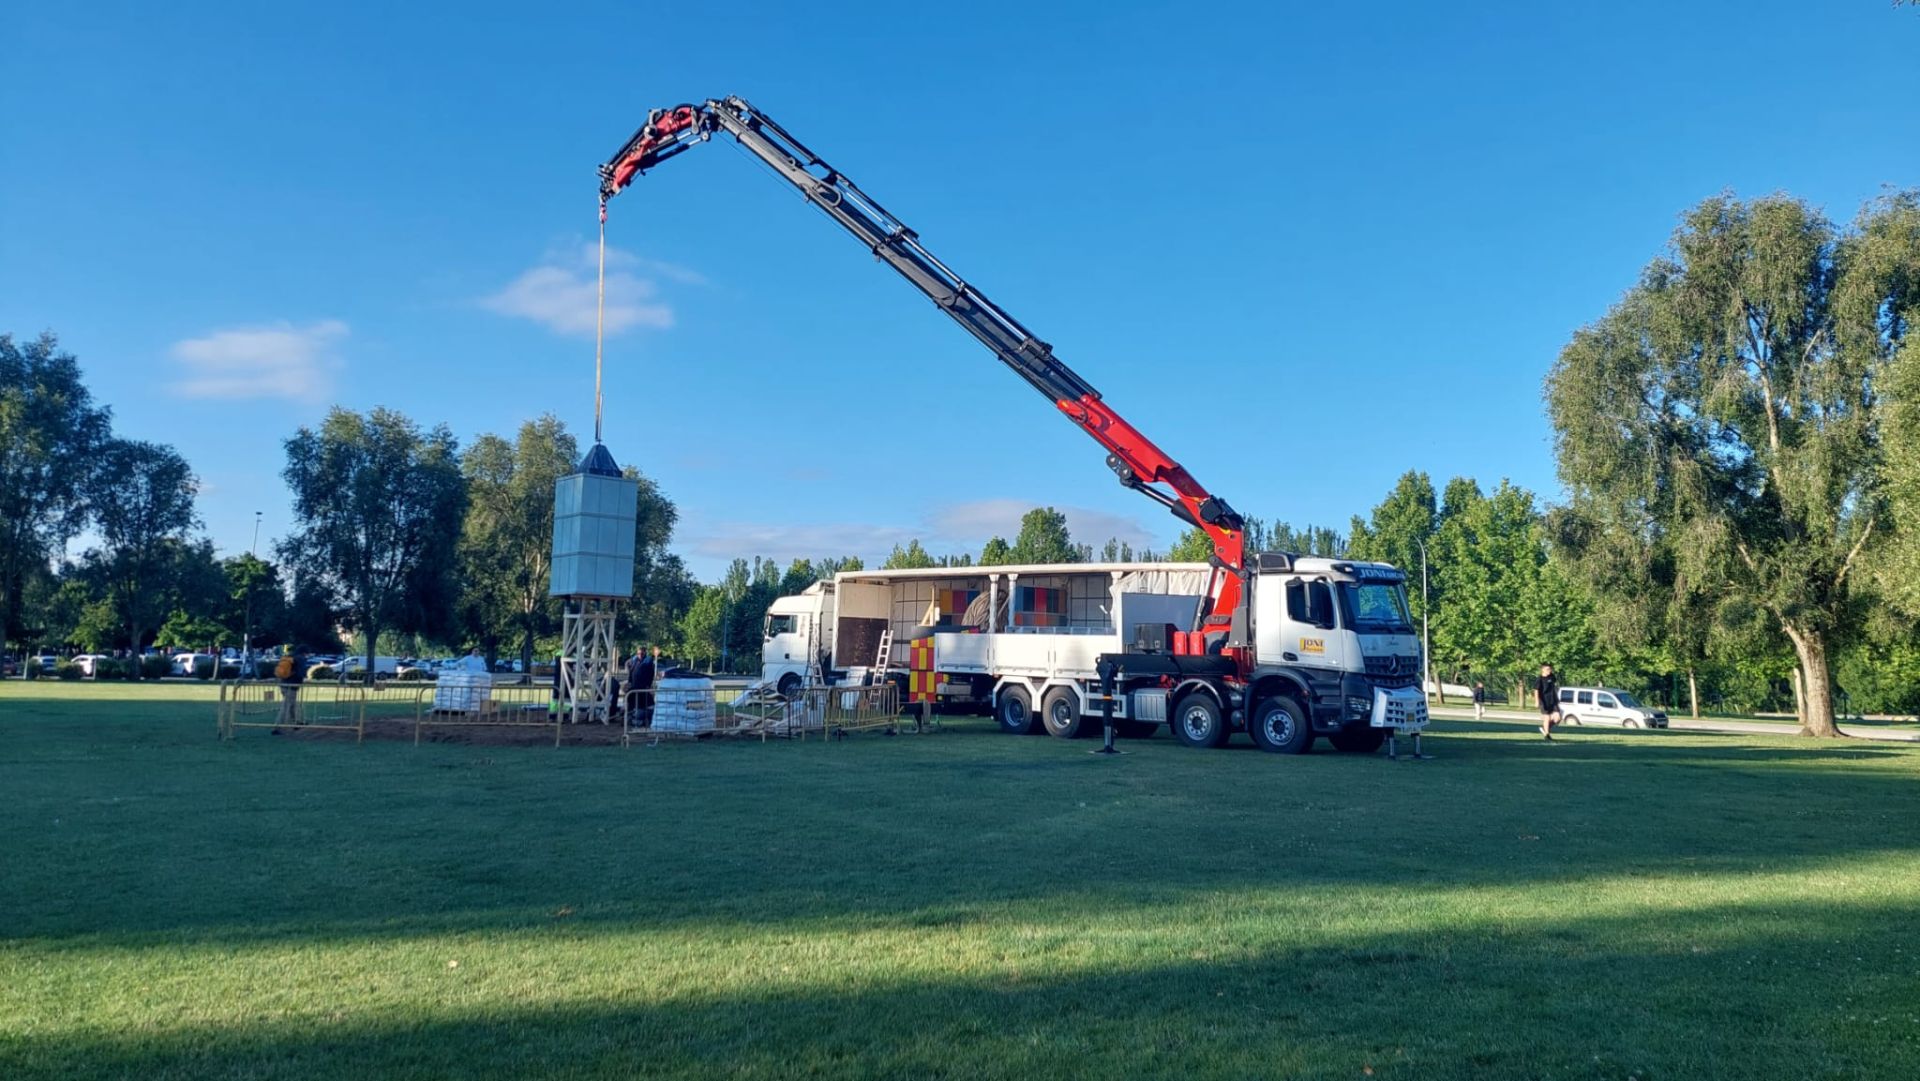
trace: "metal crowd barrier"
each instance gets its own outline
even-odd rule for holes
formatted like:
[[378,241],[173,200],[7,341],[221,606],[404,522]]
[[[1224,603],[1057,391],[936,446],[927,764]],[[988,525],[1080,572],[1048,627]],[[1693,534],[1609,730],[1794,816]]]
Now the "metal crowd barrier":
[[556,748],[560,745],[565,715],[556,709],[551,686],[545,683],[533,684],[506,684],[475,688],[461,688],[457,694],[422,694],[416,701],[414,717],[414,742],[418,746],[424,728],[531,727],[552,726]]
[[216,722],[220,739],[232,740],[240,728],[296,729],[355,732],[357,742],[363,741],[369,705],[381,697],[380,688],[326,681],[281,684],[275,681],[222,681]]

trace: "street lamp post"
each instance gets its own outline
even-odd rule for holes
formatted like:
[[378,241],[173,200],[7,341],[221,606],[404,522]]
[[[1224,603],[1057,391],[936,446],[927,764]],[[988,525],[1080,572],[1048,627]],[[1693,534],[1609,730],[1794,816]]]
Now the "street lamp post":
[[1417,542],[1421,553],[1422,587],[1423,610],[1422,615],[1422,648],[1423,678],[1427,684],[1432,685],[1440,700],[1444,704],[1444,689],[1434,681],[1431,660],[1429,625],[1430,615],[1430,598],[1428,580],[1428,567],[1427,548],[1423,539]]
[[242,662],[242,678],[252,678],[253,658],[251,643],[251,611],[253,584],[255,569],[252,562],[257,561],[257,545],[262,512],[256,510],[256,519],[252,544],[250,548],[250,561],[247,570],[244,623],[243,627]]

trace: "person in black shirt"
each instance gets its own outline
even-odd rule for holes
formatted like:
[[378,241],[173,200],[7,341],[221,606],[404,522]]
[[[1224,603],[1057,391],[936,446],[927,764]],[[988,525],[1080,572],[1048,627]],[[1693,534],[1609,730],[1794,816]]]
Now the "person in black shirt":
[[1476,719],[1483,719],[1486,698],[1484,683],[1477,680],[1472,691],[1472,700]]
[[1541,731],[1545,740],[1552,741],[1551,730],[1558,722],[1561,716],[1559,702],[1559,686],[1552,664],[1542,664],[1537,686],[1537,700],[1542,719],[1541,724]]
[[628,725],[648,728],[652,722],[653,703],[652,691],[656,672],[655,660],[643,646],[630,660],[627,667],[627,675],[629,696]]

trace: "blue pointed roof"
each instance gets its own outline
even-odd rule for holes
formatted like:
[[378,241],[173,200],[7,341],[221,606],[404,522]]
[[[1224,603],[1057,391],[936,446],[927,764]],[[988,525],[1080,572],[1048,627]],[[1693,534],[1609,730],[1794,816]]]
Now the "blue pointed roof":
[[584,474],[617,477],[622,476],[622,472],[609,451],[600,443],[596,442],[581,462],[577,471]]

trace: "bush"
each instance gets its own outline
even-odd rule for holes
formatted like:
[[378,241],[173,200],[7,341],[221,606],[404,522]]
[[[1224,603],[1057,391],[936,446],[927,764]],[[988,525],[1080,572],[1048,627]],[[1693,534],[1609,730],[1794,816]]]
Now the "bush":
[[42,679],[43,674],[37,660],[30,658],[22,667],[21,678],[28,680]]
[[399,671],[394,678],[399,681],[406,682],[417,682],[426,680],[426,674],[423,670],[416,668],[408,668]]
[[337,679],[338,673],[334,667],[326,664],[318,664],[310,667],[305,678],[309,681],[319,681]]
[[212,679],[216,671],[216,662],[210,658],[199,658],[194,661],[191,673],[193,677],[204,681]]
[[240,665],[236,663],[221,663],[217,671],[217,677],[221,680],[236,680],[240,678]]
[[117,659],[97,659],[94,663],[94,679],[124,680],[129,670],[128,662]]
[[255,660],[254,665],[254,670],[252,678],[262,680],[272,680],[276,678],[276,671],[278,659]]
[[168,675],[171,670],[171,663],[167,658],[159,656],[143,656],[140,660],[140,673],[142,679],[159,679]]
[[63,662],[55,666],[54,673],[59,680],[68,681],[79,680],[82,676],[82,670],[78,665],[70,662]]

